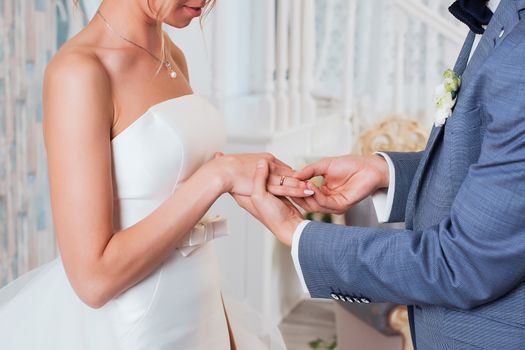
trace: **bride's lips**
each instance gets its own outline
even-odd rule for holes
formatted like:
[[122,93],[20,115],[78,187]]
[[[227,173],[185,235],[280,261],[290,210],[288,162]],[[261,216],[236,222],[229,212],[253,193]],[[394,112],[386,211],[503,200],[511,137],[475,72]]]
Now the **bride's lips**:
[[184,6],[185,11],[191,16],[194,17],[198,17],[200,16],[202,12],[202,8],[200,7],[196,7]]

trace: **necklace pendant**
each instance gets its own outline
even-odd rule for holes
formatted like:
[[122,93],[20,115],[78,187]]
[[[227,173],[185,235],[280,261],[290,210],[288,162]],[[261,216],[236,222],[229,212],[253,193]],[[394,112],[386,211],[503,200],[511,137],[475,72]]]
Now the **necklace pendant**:
[[177,77],[177,73],[173,68],[173,67],[169,61],[165,61],[165,66],[168,71],[171,78],[172,79],[178,78]]

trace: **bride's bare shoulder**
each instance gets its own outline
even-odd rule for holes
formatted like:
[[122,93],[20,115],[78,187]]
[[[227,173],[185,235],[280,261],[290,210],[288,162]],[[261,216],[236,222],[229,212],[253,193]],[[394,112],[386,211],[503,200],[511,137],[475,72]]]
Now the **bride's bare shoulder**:
[[89,47],[68,42],[56,53],[48,64],[46,68],[44,79],[44,87],[64,89],[69,88],[79,88],[83,90],[93,85],[97,88],[108,88],[110,85],[109,75],[103,63],[97,54],[95,50]]
[[46,68],[43,87],[44,129],[52,130],[53,127],[70,123],[84,123],[88,120],[95,124],[111,125],[113,117],[113,104],[110,79],[106,69],[94,50],[86,46],[65,44],[51,60]]

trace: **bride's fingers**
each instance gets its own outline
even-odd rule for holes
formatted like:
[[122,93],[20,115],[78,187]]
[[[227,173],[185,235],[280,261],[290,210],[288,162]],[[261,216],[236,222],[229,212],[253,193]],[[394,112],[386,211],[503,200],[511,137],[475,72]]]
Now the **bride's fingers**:
[[281,166],[274,166],[270,171],[271,174],[275,176],[279,176],[293,177],[295,173],[293,169],[286,168]]
[[296,197],[302,197],[314,195],[315,191],[311,188],[309,188],[306,182],[295,179],[295,178],[283,176],[270,175],[267,182],[268,191],[277,196]]
[[295,173],[295,171],[290,167],[281,161],[275,160],[276,161],[272,161],[269,163],[270,169],[270,173],[274,175],[285,176],[292,177]]
[[258,213],[252,202],[250,197],[248,196],[244,196],[232,194],[233,197],[239,206],[243,208],[253,215],[257,217]]
[[268,179],[268,185],[280,186],[285,187],[290,187],[308,189],[307,186],[306,182],[295,179],[295,178],[282,175],[283,176],[274,175],[270,175]]
[[280,186],[272,185],[268,185],[267,187],[267,191],[276,196],[285,197],[292,197],[297,198],[313,196],[316,193],[312,190],[301,188]]
[[279,159],[278,158],[274,158],[272,161],[272,162],[277,164],[280,165],[280,166],[285,168],[292,169],[289,165],[283,162]]

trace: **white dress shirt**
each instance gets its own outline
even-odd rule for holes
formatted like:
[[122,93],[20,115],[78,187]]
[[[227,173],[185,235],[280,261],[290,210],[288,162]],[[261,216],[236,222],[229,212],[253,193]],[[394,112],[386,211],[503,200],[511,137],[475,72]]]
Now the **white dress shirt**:
[[[385,153],[377,152],[376,154],[383,156],[388,164],[389,172],[389,181],[390,181],[388,189],[378,191],[373,195],[371,196],[377,217],[379,223],[383,223],[388,222],[391,214],[393,204],[395,189],[395,168],[391,159]],[[293,235],[291,252],[295,268],[303,289],[306,294],[309,294],[302,272],[302,271],[299,261],[299,244],[302,232],[306,226],[310,221],[305,220],[298,225]],[[492,12],[496,12],[501,0],[490,0],[488,6]],[[481,35],[476,35],[469,57],[470,60],[481,39]]]

